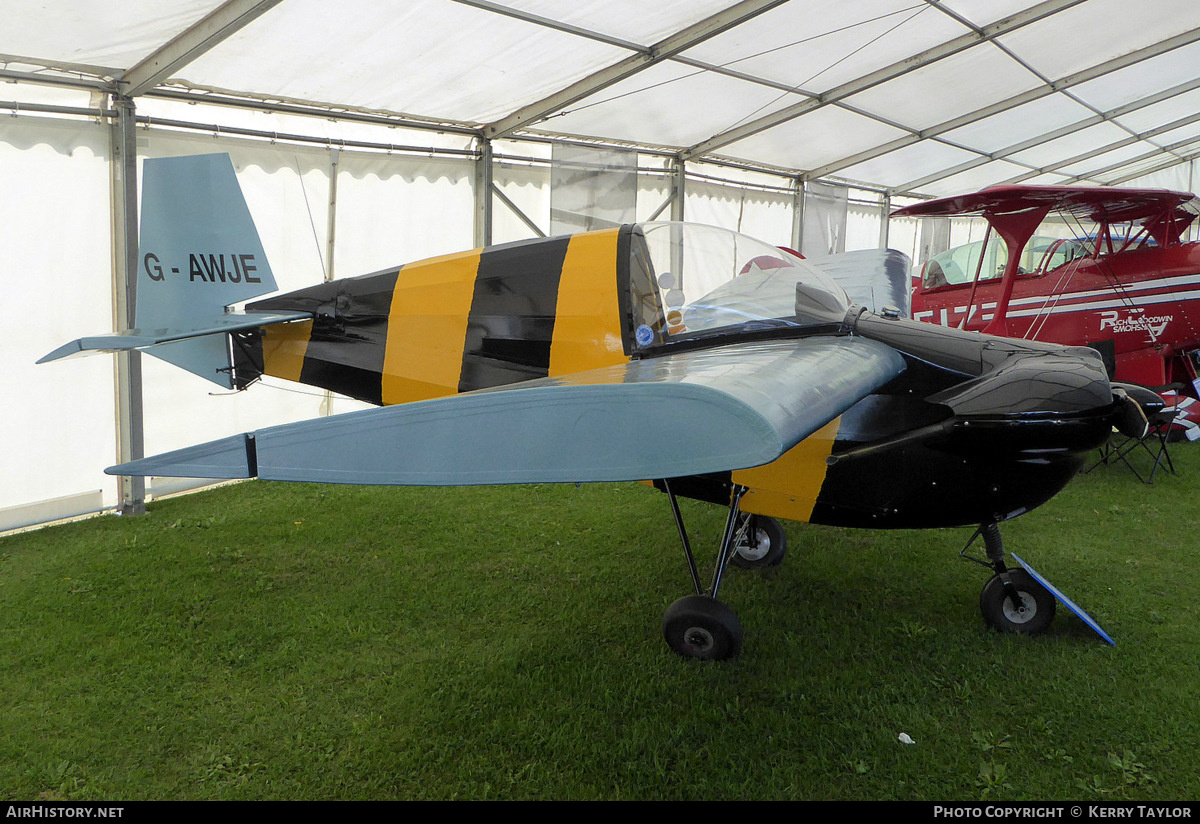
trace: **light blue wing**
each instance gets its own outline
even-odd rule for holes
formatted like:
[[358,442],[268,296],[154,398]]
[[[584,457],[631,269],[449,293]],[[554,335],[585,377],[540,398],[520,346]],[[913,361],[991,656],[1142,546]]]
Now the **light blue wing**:
[[819,337],[728,346],[636,361],[623,365],[422,402],[362,411],[269,428],[109,468],[110,474],[229,478],[252,477],[275,480],[377,485],[464,485],[545,482],[590,482],[636,480],[719,472],[769,463],[904,370],[903,358],[886,345],[858,337]]

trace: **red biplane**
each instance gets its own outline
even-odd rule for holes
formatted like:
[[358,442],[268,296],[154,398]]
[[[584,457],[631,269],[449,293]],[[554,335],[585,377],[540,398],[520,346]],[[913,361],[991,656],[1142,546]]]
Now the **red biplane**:
[[896,210],[892,216],[982,216],[988,223],[985,239],[950,249],[927,260],[913,286],[912,313],[914,319],[1012,337],[1091,346],[1102,352],[1115,380],[1153,388],[1177,409],[1176,425],[1191,441],[1200,438],[1200,379],[1200,242],[1183,240],[1200,211],[1200,199],[1185,192],[1101,187],[1000,185],[971,194],[928,201]]

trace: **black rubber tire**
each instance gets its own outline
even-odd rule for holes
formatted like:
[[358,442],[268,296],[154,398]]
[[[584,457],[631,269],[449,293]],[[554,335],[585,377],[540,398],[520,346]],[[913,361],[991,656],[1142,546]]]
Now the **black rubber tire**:
[[985,622],[992,628],[1002,632],[1029,635],[1036,635],[1046,630],[1054,619],[1056,611],[1056,598],[1023,569],[1008,570],[1009,579],[1020,595],[1023,605],[1020,610],[1016,610],[999,575],[994,576],[985,584],[980,597],[980,609]]
[[787,541],[782,524],[773,517],[750,515],[751,522],[747,531],[747,540],[753,533],[756,537],[755,545],[751,547],[749,540],[735,546],[730,561],[734,566],[745,569],[762,568],[779,565],[786,555]]
[[664,638],[671,649],[681,656],[701,660],[725,660],[736,656],[742,648],[743,629],[737,614],[725,604],[709,596],[701,595],[691,595],[680,599],[672,604],[664,615],[662,628]]

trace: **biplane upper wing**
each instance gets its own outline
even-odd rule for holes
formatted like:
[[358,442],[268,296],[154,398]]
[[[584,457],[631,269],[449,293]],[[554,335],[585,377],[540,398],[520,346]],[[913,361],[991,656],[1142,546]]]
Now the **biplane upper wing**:
[[1094,219],[1104,219],[1114,222],[1138,220],[1155,217],[1175,209],[1182,215],[1200,215],[1200,201],[1192,193],[1166,190],[1084,186],[1042,186],[1013,184],[993,186],[973,193],[920,202],[893,211],[891,216],[942,216],[980,214],[1010,214],[1039,208],[1060,209],[1079,212]]
[[601,482],[684,476],[751,467],[770,462],[904,370],[904,360],[894,349],[864,337],[819,337],[731,345],[670,355],[553,378],[268,428],[112,467],[109,474],[284,480],[376,485],[470,485],[543,482]]

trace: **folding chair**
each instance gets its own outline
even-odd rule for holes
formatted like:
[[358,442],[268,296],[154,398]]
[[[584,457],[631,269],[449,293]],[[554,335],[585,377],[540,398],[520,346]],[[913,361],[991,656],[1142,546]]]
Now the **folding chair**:
[[[1171,474],[1175,472],[1168,450],[1169,437],[1178,411],[1175,406],[1165,406],[1147,415],[1149,427],[1144,437],[1125,437],[1119,441],[1116,432],[1100,450],[1099,460],[1083,472],[1090,472],[1101,464],[1108,465],[1122,463],[1143,483],[1152,484],[1157,471],[1164,466]],[[1144,453],[1152,460],[1148,473],[1144,468],[1140,471],[1130,457]]]

